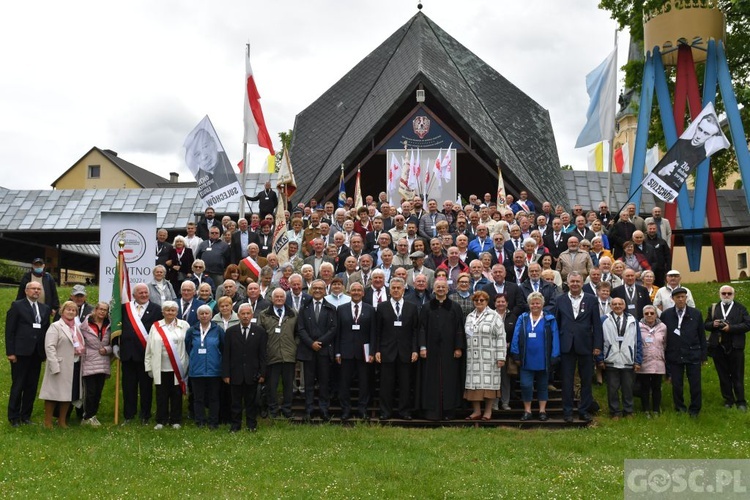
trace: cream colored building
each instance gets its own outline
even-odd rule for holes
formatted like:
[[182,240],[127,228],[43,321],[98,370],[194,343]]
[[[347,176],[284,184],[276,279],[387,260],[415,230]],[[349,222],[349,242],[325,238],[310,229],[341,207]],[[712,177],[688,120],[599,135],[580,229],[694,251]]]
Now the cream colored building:
[[159,187],[171,181],[152,173],[119,157],[115,151],[93,147],[51,184],[55,190],[70,189],[138,189]]

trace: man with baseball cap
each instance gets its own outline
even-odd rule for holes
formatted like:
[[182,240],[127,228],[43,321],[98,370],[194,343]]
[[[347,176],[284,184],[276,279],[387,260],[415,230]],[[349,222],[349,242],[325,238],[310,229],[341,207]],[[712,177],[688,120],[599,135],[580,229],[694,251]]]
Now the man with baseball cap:
[[20,300],[26,297],[26,285],[30,282],[40,283],[42,286],[41,294],[38,300],[49,307],[53,316],[56,315],[59,309],[59,298],[57,292],[55,281],[51,274],[45,271],[45,262],[43,258],[37,257],[32,260],[32,269],[24,274],[19,285],[16,300]]
[[658,313],[660,314],[667,309],[674,306],[674,302],[672,299],[673,291],[678,288],[682,288],[686,291],[687,299],[687,305],[690,307],[695,308],[695,302],[689,289],[680,285],[681,277],[679,270],[673,269],[666,273],[666,285],[658,290],[654,298],[653,304],[657,309]]

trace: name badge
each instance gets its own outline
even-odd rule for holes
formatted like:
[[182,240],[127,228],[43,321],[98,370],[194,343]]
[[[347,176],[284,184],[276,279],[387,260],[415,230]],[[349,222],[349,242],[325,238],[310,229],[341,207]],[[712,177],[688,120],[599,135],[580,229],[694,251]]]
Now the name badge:
[[274,331],[275,331],[275,333],[279,334],[281,333],[281,329],[280,327],[276,327]]
[[431,227],[432,230],[435,230],[436,228],[435,224],[434,226],[433,224]]
[[211,247],[209,247],[205,249],[206,253],[208,251],[212,251],[213,248]]
[[41,327],[41,323],[33,323],[33,328],[38,329],[42,328]]
[[653,343],[654,341],[655,340],[651,337],[646,337],[645,342],[648,343]]
[[268,246],[262,246],[262,250],[267,250],[268,248]]
[[402,325],[402,321],[397,321],[399,320],[395,321],[394,322],[394,327],[401,327]]
[[617,336],[616,339],[618,342],[622,342],[624,341],[624,337],[622,336]]
[[352,330],[355,331],[359,331],[361,326],[362,325],[357,324],[353,324],[355,325],[352,325]]
[[255,324],[256,322],[257,324],[257,318],[252,318],[251,321],[251,323]]
[[674,330],[674,334],[675,334],[679,336],[681,333],[680,334],[680,330],[679,328],[675,328]]
[[451,279],[447,280],[447,284],[450,285],[454,284],[453,283],[453,281],[454,280]]
[[199,348],[198,350],[198,354],[200,355],[204,355],[207,354],[207,349],[205,348]]
[[629,304],[628,307],[628,309],[634,309],[632,310],[636,309],[636,305],[634,304]]
[[537,337],[537,333],[533,331],[530,331],[528,335],[528,338],[535,338]]

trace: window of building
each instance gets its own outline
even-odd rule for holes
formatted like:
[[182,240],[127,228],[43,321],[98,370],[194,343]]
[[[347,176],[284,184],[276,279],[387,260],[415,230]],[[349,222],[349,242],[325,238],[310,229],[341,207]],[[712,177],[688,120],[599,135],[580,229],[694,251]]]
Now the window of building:
[[100,165],[89,165],[88,168],[88,178],[95,179],[101,178],[100,177],[100,172],[101,168]]
[[738,269],[744,269],[748,267],[748,264],[747,253],[744,252],[737,255]]

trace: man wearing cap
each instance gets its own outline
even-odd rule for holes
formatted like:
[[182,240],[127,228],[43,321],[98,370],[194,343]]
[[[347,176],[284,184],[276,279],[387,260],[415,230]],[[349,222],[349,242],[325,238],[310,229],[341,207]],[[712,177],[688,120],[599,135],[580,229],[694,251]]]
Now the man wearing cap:
[[26,285],[30,282],[36,282],[42,284],[42,289],[41,294],[38,300],[49,307],[53,316],[56,315],[59,309],[59,299],[57,293],[56,284],[54,279],[49,273],[45,271],[45,264],[42,258],[36,257],[32,262],[32,269],[24,274],[20,282],[16,300],[20,300],[26,297]]
[[410,286],[414,286],[414,278],[418,275],[424,275],[427,279],[427,289],[432,290],[434,283],[434,271],[424,266],[425,254],[421,251],[416,251],[410,254],[410,258],[412,262],[413,267],[407,271],[407,284]]
[[[684,288],[679,287],[672,289],[671,296],[674,306],[664,310],[660,318],[666,327],[667,335],[665,354],[667,369],[667,375],[671,381],[673,393],[673,401],[677,412],[688,412],[691,417],[697,417],[701,409],[702,401],[701,376],[701,363],[706,360],[707,346],[702,315],[697,309],[687,304],[688,291]],[[690,406],[685,407],[683,389],[686,374],[690,389]]]
[[750,316],[745,306],[735,300],[735,291],[733,287],[727,285],[720,287],[720,302],[714,304],[709,308],[705,325],[705,330],[710,332],[708,343],[708,351],[712,358],[718,375],[721,393],[724,400],[724,407],[729,408],[736,404],[737,408],[744,412],[747,408],[744,390],[745,340],[746,334],[750,329]]
[[74,285],[70,298],[78,307],[78,322],[82,322],[86,316],[90,314],[94,311],[94,307],[86,302],[87,294],[84,285]]
[[681,286],[681,276],[679,270],[673,269],[666,273],[666,285],[658,290],[654,298],[653,304],[657,309],[658,313],[660,314],[667,309],[674,306],[674,302],[672,299],[672,292],[677,288],[683,288],[687,294],[687,306],[694,308],[695,306],[695,302],[689,289]]

